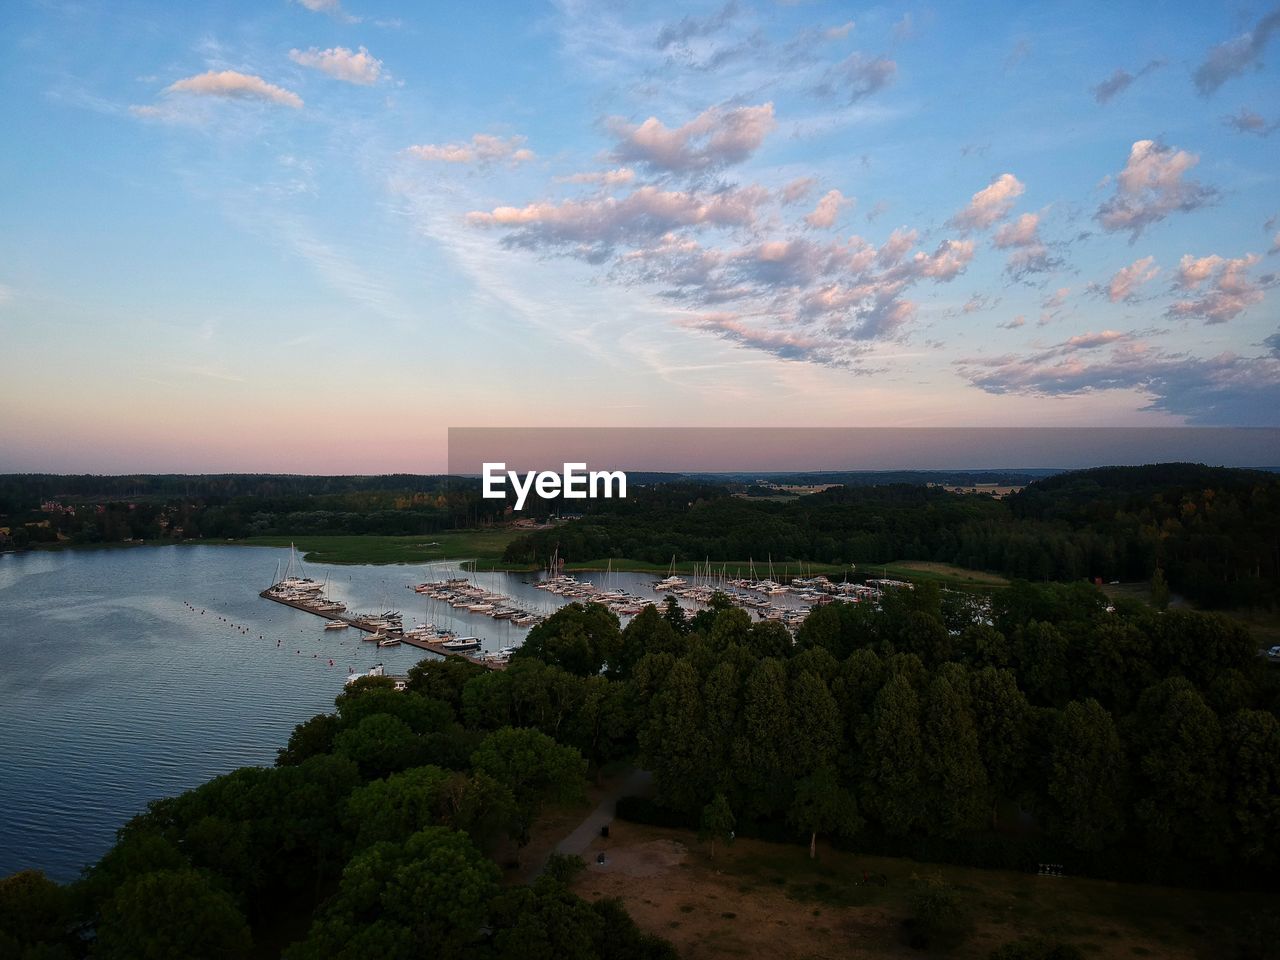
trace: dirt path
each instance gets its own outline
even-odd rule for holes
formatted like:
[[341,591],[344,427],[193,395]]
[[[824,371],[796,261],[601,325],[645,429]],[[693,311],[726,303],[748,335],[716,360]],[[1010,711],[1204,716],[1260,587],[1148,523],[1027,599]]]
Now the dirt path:
[[[652,775],[649,771],[633,770],[614,784],[604,793],[595,809],[571,832],[555,846],[554,853],[585,856],[593,840],[600,836],[601,827],[612,823],[616,814],[616,806],[618,799],[625,796],[648,795],[652,789]],[[535,873],[540,874],[545,867],[545,858]]]

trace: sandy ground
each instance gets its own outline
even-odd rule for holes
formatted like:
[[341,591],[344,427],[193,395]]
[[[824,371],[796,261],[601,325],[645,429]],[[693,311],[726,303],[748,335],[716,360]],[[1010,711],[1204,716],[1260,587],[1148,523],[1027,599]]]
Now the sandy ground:
[[[833,960],[866,955],[881,957],[920,957],[917,953],[897,944],[897,920],[879,908],[838,909],[790,900],[775,890],[744,890],[739,878],[718,871],[702,850],[693,853],[679,840],[647,837],[645,829],[617,822],[610,840],[594,842],[588,860],[588,868],[575,883],[575,890],[585,898],[620,897],[641,928],[669,939],[684,958],[765,957],[786,960]],[[603,849],[608,860],[604,866],[595,864],[595,855]]]
[[[902,931],[913,873],[937,873],[966,892],[977,922],[969,941],[949,955],[964,960],[985,960],[996,946],[1041,932],[1077,944],[1091,960],[1131,960],[1136,957],[1202,960],[1221,957],[1231,927],[1239,918],[1229,915],[1233,894],[1216,894],[1079,879],[1040,878],[1025,874],[928,865],[821,850],[818,868],[812,868],[803,848],[741,840],[712,859],[692,833],[614,821],[609,840],[596,838],[584,855],[589,867],[574,881],[574,890],[585,898],[619,897],[642,929],[669,939],[687,960],[736,957],[760,957],[802,960],[927,957],[906,945]],[[805,886],[824,876],[840,889],[839,895],[806,894]],[[889,876],[887,886],[861,883],[864,870]],[[599,851],[607,856],[603,867],[594,862]]]

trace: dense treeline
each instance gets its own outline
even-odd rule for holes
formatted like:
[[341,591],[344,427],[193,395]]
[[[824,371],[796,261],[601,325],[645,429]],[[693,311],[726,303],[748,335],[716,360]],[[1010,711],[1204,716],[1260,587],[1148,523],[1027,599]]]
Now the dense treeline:
[[871,564],[908,560],[939,561],[1031,580],[1147,580],[1159,568],[1173,589],[1206,606],[1270,606],[1280,603],[1280,477],[1272,473],[1164,463],[1158,466],[1080,471],[1039,480],[1006,500],[947,492],[941,488],[907,484],[839,488],[781,503],[729,497],[713,488],[683,489],[684,499],[642,491],[624,504],[600,504],[590,515],[553,530],[530,533],[510,543],[505,557],[512,562],[544,562],[554,549],[572,559],[631,558],[657,563],[679,560],[809,562]]
[[468,724],[460,692],[485,672],[463,661],[425,663],[413,670],[408,692],[397,692],[383,678],[362,678],[337,699],[337,712],[299,724],[274,769],[243,768],[174,798],[158,801],[121,829],[116,845],[76,883],[64,888],[29,870],[0,881],[0,956],[29,960],[90,957],[118,960],[238,960],[284,945],[285,960],[408,960],[422,956],[484,958],[562,957],[571,960],[675,960],[669,944],[640,933],[617,901],[584,902],[566,890],[566,864],[554,862],[531,886],[503,887],[493,857],[525,843],[542,804],[581,797],[585,764],[578,750],[533,729]]
[[361,679],[338,698],[336,711],[298,725],[273,769],[245,768],[152,807],[121,830],[116,846],[77,883],[64,889],[28,872],[0,882],[0,954],[25,958],[242,957],[268,943],[288,944],[285,960],[368,957],[670,957],[669,946],[640,934],[617,903],[582,903],[561,882],[559,865],[530,887],[501,888],[495,864],[527,841],[543,803],[580,796],[584,773],[626,760],[653,771],[656,795],[619,804],[620,815],[701,829],[711,841],[729,830],[815,846],[820,837],[857,850],[1012,869],[1059,862],[1072,874],[1233,887],[1274,883],[1280,856],[1280,683],[1242,627],[1222,616],[1109,603],[1093,586],[1017,583],[989,601],[925,586],[888,594],[880,606],[835,604],[815,609],[795,637],[722,601],[688,619],[676,604],[648,608],[625,627],[603,606],[568,605],[533,630],[505,671],[490,671],[460,659],[423,661],[411,671],[406,693],[379,679]]
[[[509,671],[468,685],[463,698],[491,723],[527,723],[575,743],[596,761],[628,753],[633,735],[640,762],[655,772],[656,805],[632,805],[643,816],[697,826],[717,800],[727,803],[740,829],[771,837],[835,835],[854,847],[991,866],[1026,867],[1042,862],[1068,863],[1070,871],[1126,879],[1235,884],[1272,879],[1280,856],[1280,733],[1276,682],[1244,628],[1217,615],[1113,607],[1093,587],[1020,584],[998,595],[988,615],[982,604],[927,588],[892,594],[879,611],[856,605],[831,605],[814,611],[792,642],[783,629],[734,609],[704,612],[687,624],[674,607],[661,616],[652,608],[618,632],[599,608],[563,610],[534,631]],[[534,688],[559,691],[551,697],[525,689],[529,677],[559,669],[584,678],[592,693],[566,694],[573,682],[553,672]],[[585,725],[577,703],[591,704]]]
[[[477,481],[457,478],[396,476],[359,478],[257,477],[231,475],[226,477],[57,478],[0,476],[0,525],[9,527],[11,544],[19,548],[42,542],[111,543],[129,540],[199,539],[235,539],[254,536],[299,536],[314,534],[410,536],[493,522],[503,517],[504,503],[481,498]],[[43,490],[60,491],[46,497]]]

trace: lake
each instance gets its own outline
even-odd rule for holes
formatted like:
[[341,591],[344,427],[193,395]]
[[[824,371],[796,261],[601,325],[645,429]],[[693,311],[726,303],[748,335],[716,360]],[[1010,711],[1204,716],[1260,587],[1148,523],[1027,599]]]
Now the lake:
[[[331,708],[347,674],[382,662],[389,673],[402,673],[427,654],[408,646],[380,649],[359,640],[358,630],[324,632],[321,618],[258,597],[290,552],[275,548],[190,545],[0,554],[0,877],[27,867],[42,869],[53,879],[68,881],[109,849],[117,829],[153,799],[175,794],[242,765],[269,765],[297,723]],[[420,566],[307,566],[306,574],[329,582],[329,593],[355,611],[399,609],[407,626],[427,619],[462,634],[483,636],[485,651],[518,644],[528,630],[428,601],[406,588],[424,580],[459,575],[457,565]],[[534,575],[478,574],[478,584],[515,597],[522,606],[545,613],[567,601],[534,587]],[[608,585],[653,598],[654,575],[612,574]]]

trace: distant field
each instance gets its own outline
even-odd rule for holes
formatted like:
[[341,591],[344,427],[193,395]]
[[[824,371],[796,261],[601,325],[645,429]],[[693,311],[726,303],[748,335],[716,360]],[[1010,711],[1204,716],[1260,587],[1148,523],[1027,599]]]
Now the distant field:
[[[666,573],[671,567],[670,563],[657,564],[624,558],[610,560],[606,559],[566,563],[566,569],[573,571],[602,571],[608,569],[611,564],[614,571]],[[849,565],[799,563],[773,563],[773,574],[775,578],[824,574],[830,577],[834,575],[838,576],[850,571]],[[751,561],[711,561],[711,568],[717,576],[723,571],[730,577],[747,576],[751,566]],[[676,573],[691,575],[697,570],[705,570],[706,562],[682,561],[675,565]],[[769,575],[768,563],[756,561],[754,567],[756,576],[762,578]]]
[[[966,960],[984,960],[997,945],[1037,933],[1077,945],[1087,957],[1108,960],[1148,956],[1181,960],[1234,955],[1234,938],[1248,927],[1248,916],[1269,908],[1272,896],[1252,893],[1220,893],[927,864],[820,849],[817,861],[809,861],[806,847],[741,840],[729,847],[719,845],[713,862],[694,833],[614,821],[609,840],[596,839],[586,857],[589,867],[574,883],[574,890],[588,899],[619,896],[642,929],[673,940],[682,957],[704,960],[747,956],[900,958],[916,955],[902,942],[901,921],[908,917],[913,876],[938,875],[958,888],[976,923],[972,938],[949,955]],[[885,886],[863,882],[864,873],[888,877]],[[594,864],[597,849],[610,858],[603,868]]]
[[507,545],[520,532],[507,527],[475,530],[451,531],[419,536],[378,536],[374,535],[275,537],[253,537],[233,542],[244,545],[284,547],[294,544],[308,562],[340,564],[369,564],[422,563],[439,560],[475,559],[493,561],[500,558]]
[[949,564],[924,561],[900,561],[884,565],[871,565],[859,566],[859,573],[871,576],[871,571],[876,571],[875,575],[898,579],[931,580],[949,584],[973,586],[992,586],[999,587],[1008,586],[1010,581],[1000,575],[972,570]]

